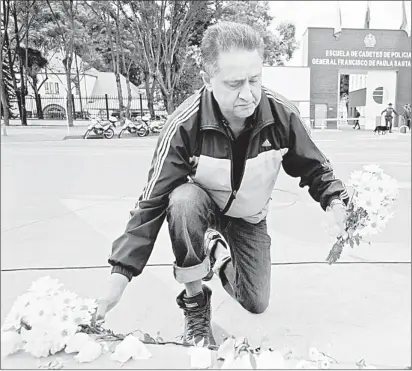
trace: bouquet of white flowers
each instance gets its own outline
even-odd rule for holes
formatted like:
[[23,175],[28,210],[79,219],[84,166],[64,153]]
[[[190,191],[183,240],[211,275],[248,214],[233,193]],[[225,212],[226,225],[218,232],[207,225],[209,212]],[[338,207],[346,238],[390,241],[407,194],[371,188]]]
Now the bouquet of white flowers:
[[383,172],[383,170],[377,165],[371,164],[363,167],[363,170],[353,172],[350,177],[348,185],[352,187],[354,192],[348,206],[348,216],[345,229],[347,233],[346,237],[339,237],[333,246],[326,260],[331,264],[337,261],[340,257],[344,246],[349,245],[353,248],[355,244],[359,245],[361,241],[365,236],[372,235],[379,233],[394,214],[388,211],[398,195],[398,186],[396,180]]
[[3,335],[8,339],[14,338],[14,342],[5,342],[10,346],[2,350],[3,355],[10,354],[22,349],[36,357],[45,357],[63,350],[70,338],[79,330],[81,325],[87,325],[91,323],[92,315],[96,311],[97,303],[95,299],[82,299],[72,292],[62,289],[62,285],[55,279],[48,277],[42,277],[32,283],[28,291],[17,298],[5,320],[1,330]]

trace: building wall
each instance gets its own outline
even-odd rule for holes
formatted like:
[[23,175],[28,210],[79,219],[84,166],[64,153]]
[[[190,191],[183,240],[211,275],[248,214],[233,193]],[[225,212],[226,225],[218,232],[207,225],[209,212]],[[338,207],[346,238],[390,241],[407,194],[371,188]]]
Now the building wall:
[[[348,116],[350,117],[354,117],[353,112],[354,114],[354,108],[356,107],[364,107],[366,104],[366,88],[356,90],[349,92]],[[358,108],[359,112],[364,111],[359,108]]]
[[[397,71],[396,110],[402,112],[404,104],[411,102],[411,43],[406,33],[401,30],[347,29],[343,29],[340,37],[335,41],[332,28],[309,28],[307,42],[308,58],[307,62],[310,67],[310,84],[311,118],[314,118],[314,104],[319,103],[324,103],[328,105],[328,118],[337,118],[337,109],[339,81],[339,73],[357,73],[372,70],[384,70]],[[374,40],[376,45],[372,46]],[[368,41],[372,42],[366,45]]]
[[308,118],[310,114],[309,110],[310,104],[310,68],[306,67],[274,67],[264,66],[262,74],[262,82],[264,86],[282,95],[297,106],[302,117]]

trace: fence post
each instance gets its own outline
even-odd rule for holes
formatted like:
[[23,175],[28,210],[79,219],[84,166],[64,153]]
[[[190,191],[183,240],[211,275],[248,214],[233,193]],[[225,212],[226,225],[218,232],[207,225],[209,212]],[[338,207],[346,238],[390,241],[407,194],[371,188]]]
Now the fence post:
[[141,118],[142,117],[143,117],[142,101],[142,95],[143,94],[139,93],[140,107]]
[[109,120],[109,115],[108,100],[108,96],[109,95],[105,94],[105,98],[106,110],[107,120]]

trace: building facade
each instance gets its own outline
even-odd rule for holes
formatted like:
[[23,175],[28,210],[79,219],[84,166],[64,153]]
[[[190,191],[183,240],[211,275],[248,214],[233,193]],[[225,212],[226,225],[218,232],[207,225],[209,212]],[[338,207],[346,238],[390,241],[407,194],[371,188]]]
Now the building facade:
[[282,95],[294,104],[298,108],[303,119],[305,120],[310,118],[310,67],[288,67],[280,66],[278,67],[264,66],[262,73],[262,81],[264,86]]
[[[303,66],[310,68],[310,117],[316,120],[339,118],[339,103],[341,99],[340,82],[340,75],[349,75],[349,107],[356,108],[365,116],[364,122],[365,127],[371,129],[381,122],[381,113],[386,107],[388,103],[392,103],[398,113],[403,112],[403,105],[411,102],[411,39],[404,30],[347,29],[343,29],[339,38],[335,39],[332,28],[308,28],[304,35],[302,45]],[[394,125],[399,125],[399,119],[395,117]]]

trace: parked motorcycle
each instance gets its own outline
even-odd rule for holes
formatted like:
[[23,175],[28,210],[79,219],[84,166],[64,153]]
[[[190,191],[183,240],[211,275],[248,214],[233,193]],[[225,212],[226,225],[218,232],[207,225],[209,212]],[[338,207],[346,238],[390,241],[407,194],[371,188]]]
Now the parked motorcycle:
[[141,118],[141,122],[145,128],[145,134],[144,136],[148,135],[150,132],[155,133],[160,133],[167,120],[167,117],[161,116],[157,116],[156,119],[152,120],[150,114],[146,115]]
[[118,136],[120,139],[126,130],[127,131],[131,134],[136,134],[140,137],[146,136],[149,132],[147,127],[144,123],[132,121],[126,118],[123,126]]
[[110,116],[108,121],[102,121],[101,119],[97,118],[92,119],[90,124],[87,129],[83,137],[85,139],[87,139],[90,135],[92,133],[96,136],[102,136],[107,139],[109,139],[113,138],[115,133],[114,130],[116,128],[117,118],[112,116]]

